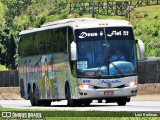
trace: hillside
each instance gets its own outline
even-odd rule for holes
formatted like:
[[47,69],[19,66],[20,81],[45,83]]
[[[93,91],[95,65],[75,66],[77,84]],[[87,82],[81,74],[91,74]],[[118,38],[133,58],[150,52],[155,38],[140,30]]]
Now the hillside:
[[[69,14],[69,4],[67,4],[66,0],[27,0],[29,1],[23,0],[20,1],[16,0],[0,0],[0,22],[1,32],[0,37],[1,43],[0,45],[2,64],[4,64],[7,68],[14,69],[17,67],[17,37],[19,32],[30,27],[39,27],[43,24],[49,22],[57,20],[69,18],[86,17],[90,17],[93,15],[81,11],[77,11],[77,13],[73,13]],[[156,5],[154,6],[150,6],[135,8],[133,8],[130,15],[131,15],[131,22],[134,27],[136,39],[140,39],[145,43],[146,49],[146,57],[160,57],[160,5]],[[96,14],[96,17],[102,19],[112,18],[115,19],[123,19],[127,20],[130,19],[126,16],[114,16],[102,15]]]
[[135,11],[132,11],[131,16],[131,23],[133,24],[135,31],[135,35],[138,40],[138,38],[140,39],[145,43],[146,51],[146,56],[149,57],[160,57],[160,13],[160,5],[156,6],[151,6],[136,8]]
[[[160,13],[160,5],[156,5],[158,6],[149,6],[136,8],[132,9],[131,14],[131,22],[134,27],[136,39],[140,39],[145,43],[146,49],[146,56],[149,57],[160,57]],[[32,16],[35,20],[31,26],[29,27],[39,27],[40,24],[44,22],[45,23],[61,19],[64,19],[74,17],[90,17],[93,15],[89,14],[85,14],[85,12],[83,15],[75,14],[67,14],[69,13],[69,9],[67,4],[63,4],[64,6],[59,7],[61,8],[57,8],[49,7],[47,3],[46,5],[47,7],[44,6],[39,10],[38,6],[36,9],[36,4],[32,4],[28,9],[29,14],[32,9],[35,8],[33,12],[32,10]],[[123,19],[127,20],[129,19],[123,16],[114,16],[98,15],[97,13],[96,17],[102,19],[112,18],[115,19]],[[28,18],[27,14],[24,14],[14,20],[18,27],[20,24],[21,23],[27,23],[25,22],[21,22],[24,21],[24,18]],[[43,9],[46,8],[48,9]],[[58,10],[59,12],[56,11]]]

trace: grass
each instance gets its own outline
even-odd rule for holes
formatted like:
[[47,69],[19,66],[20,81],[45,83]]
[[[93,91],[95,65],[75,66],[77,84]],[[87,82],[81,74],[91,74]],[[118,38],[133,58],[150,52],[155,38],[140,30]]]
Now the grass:
[[160,57],[160,24],[160,5],[156,5],[158,6],[150,6],[135,8],[137,9],[132,10],[131,15],[131,23],[133,24],[135,32],[135,37],[140,39],[145,43],[146,51],[146,56],[149,57]]
[[8,70],[4,65],[0,65],[0,71],[3,71]]
[[[52,119],[61,120],[71,120],[69,119],[75,120],[73,119],[80,120],[91,120],[89,119],[98,120],[104,120],[108,119],[121,120],[131,119],[142,120],[148,120],[152,119],[157,120],[159,119],[157,118],[160,117],[160,113],[158,113],[157,112],[158,117],[138,117],[134,116],[137,114],[151,113],[149,112],[124,112],[126,111],[121,112],[115,111],[117,112],[107,111],[66,111],[50,110],[45,110],[33,109],[35,110],[27,109],[20,109],[4,108],[0,108],[0,111],[5,112],[5,111],[17,114],[20,113],[26,114],[27,117],[30,113],[40,113],[44,118],[45,116],[46,120],[54,120]],[[154,114],[157,114],[155,113],[151,112]],[[0,118],[2,115],[1,113],[1,115]]]

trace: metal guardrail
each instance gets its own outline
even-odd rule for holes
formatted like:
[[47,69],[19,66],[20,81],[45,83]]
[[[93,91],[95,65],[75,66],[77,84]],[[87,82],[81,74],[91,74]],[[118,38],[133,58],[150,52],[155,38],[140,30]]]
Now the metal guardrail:
[[77,13],[81,14],[86,13],[92,13],[93,6],[94,6],[94,10],[95,14],[106,15],[119,15],[123,16],[127,14],[131,11],[131,8],[130,8],[132,5],[132,8],[144,6],[155,5],[160,5],[160,0],[94,0],[94,4],[93,5],[93,0],[67,0],[70,5],[70,12],[68,13]]
[[149,58],[151,59],[142,60],[144,61],[139,61],[138,66],[139,70],[138,71],[138,80],[140,84],[149,83],[160,83],[160,58]]
[[0,87],[18,87],[19,86],[19,82],[18,71],[16,70],[12,70],[8,71],[0,71]]

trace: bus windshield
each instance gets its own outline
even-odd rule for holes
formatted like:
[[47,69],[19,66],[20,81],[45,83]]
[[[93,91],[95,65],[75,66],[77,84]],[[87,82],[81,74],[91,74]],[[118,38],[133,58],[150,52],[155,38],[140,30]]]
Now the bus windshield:
[[135,75],[137,74],[137,70],[136,51],[134,38],[133,34],[132,29],[131,27],[108,27],[104,28],[97,28],[83,29],[79,29],[75,30],[77,45],[78,52],[77,61],[77,73],[78,77],[115,77],[128,76]]

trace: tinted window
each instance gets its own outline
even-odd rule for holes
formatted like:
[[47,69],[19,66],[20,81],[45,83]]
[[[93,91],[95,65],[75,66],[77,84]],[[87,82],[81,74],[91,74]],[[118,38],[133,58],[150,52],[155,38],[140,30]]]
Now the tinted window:
[[19,54],[21,57],[37,55],[50,54],[48,53],[62,52],[67,53],[67,45],[66,32],[67,28],[58,28],[60,29],[50,30],[42,31],[25,35],[20,36],[21,38],[19,42]]

